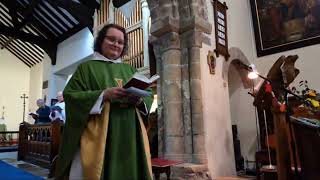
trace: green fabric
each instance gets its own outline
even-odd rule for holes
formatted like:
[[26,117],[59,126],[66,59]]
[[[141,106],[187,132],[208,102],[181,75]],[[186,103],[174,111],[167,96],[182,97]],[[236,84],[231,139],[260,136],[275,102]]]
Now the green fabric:
[[[97,99],[104,89],[118,86],[115,78],[122,79],[124,84],[129,80],[136,71],[134,68],[127,64],[119,64],[93,60],[84,63],[79,66],[65,88],[63,93],[65,101],[66,115],[66,123],[64,128],[62,145],[59,153],[58,170],[58,177],[68,175],[69,169],[75,153],[79,145],[81,134],[86,126],[90,111]],[[135,106],[130,106],[127,108],[120,108],[118,103],[111,103],[110,120],[108,131],[104,168],[104,179],[119,179],[119,177],[124,177],[132,179],[149,179],[147,164],[143,146],[143,142],[138,120],[135,114]],[[151,96],[144,99],[148,109],[150,109],[152,101]]]

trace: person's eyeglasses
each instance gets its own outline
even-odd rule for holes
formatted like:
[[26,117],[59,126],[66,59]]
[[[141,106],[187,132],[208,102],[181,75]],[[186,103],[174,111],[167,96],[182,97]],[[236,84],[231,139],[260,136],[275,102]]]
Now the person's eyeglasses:
[[124,41],[122,40],[117,40],[116,37],[112,36],[105,36],[106,39],[113,44],[119,43],[117,44],[120,45],[124,45]]

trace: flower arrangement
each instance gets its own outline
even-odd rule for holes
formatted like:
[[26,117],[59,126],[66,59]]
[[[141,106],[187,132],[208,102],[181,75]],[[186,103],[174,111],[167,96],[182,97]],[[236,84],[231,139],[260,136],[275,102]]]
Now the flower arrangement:
[[301,90],[296,89],[298,88],[293,87],[291,88],[292,92],[298,95],[304,99],[305,99],[304,103],[302,105],[293,108],[294,114],[294,116],[299,117],[306,117],[312,119],[316,119],[320,120],[320,108],[319,104],[320,100],[320,95],[316,90],[309,88],[308,83],[308,81],[304,80],[299,82],[299,89],[303,89]]
[[308,85],[308,81],[307,80],[303,80],[299,82],[299,87],[303,89],[301,91],[297,90],[297,88],[293,87],[292,88],[292,92],[297,94],[303,97],[308,103],[311,107],[311,108],[315,108],[320,110],[320,102],[319,104],[320,99],[320,95],[316,90],[312,89],[310,89]]

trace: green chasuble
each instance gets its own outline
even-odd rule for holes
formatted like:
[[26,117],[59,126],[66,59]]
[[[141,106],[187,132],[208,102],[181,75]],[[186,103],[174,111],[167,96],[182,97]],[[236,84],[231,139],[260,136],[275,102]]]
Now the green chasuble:
[[[80,64],[65,88],[63,93],[65,101],[66,115],[67,118],[63,133],[63,138],[60,150],[57,169],[58,177],[68,176],[71,164],[75,154],[80,145],[80,139],[82,143],[82,137],[91,120],[102,115],[89,115],[91,109],[104,89],[124,85],[132,76],[137,71],[128,64],[118,63],[112,63],[104,61],[93,60]],[[122,104],[118,102],[107,103],[109,109],[108,113],[107,134],[104,158],[101,159],[103,166],[101,175],[101,179],[119,180],[132,179],[140,180],[147,179],[152,179],[148,167],[147,157],[148,152],[144,148],[147,143],[143,137],[144,127],[137,117],[140,116],[136,111],[136,107],[132,105]],[[149,111],[152,101],[151,96],[143,99]],[[94,155],[94,152],[89,155]]]

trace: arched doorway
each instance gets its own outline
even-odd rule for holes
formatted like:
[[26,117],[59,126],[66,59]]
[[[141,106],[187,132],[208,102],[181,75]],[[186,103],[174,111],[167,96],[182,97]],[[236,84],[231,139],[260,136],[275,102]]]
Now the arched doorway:
[[237,172],[242,171],[246,169],[252,169],[254,166],[255,157],[255,153],[257,150],[257,130],[255,114],[255,109],[252,103],[254,98],[248,93],[253,87],[253,82],[247,78],[247,71],[239,66],[239,63],[250,64],[249,62],[240,49],[236,48],[231,48],[230,51],[231,56],[228,64],[225,68],[226,72],[228,75],[230,111],[231,120],[233,135],[233,141],[235,156],[235,160],[236,168]]

